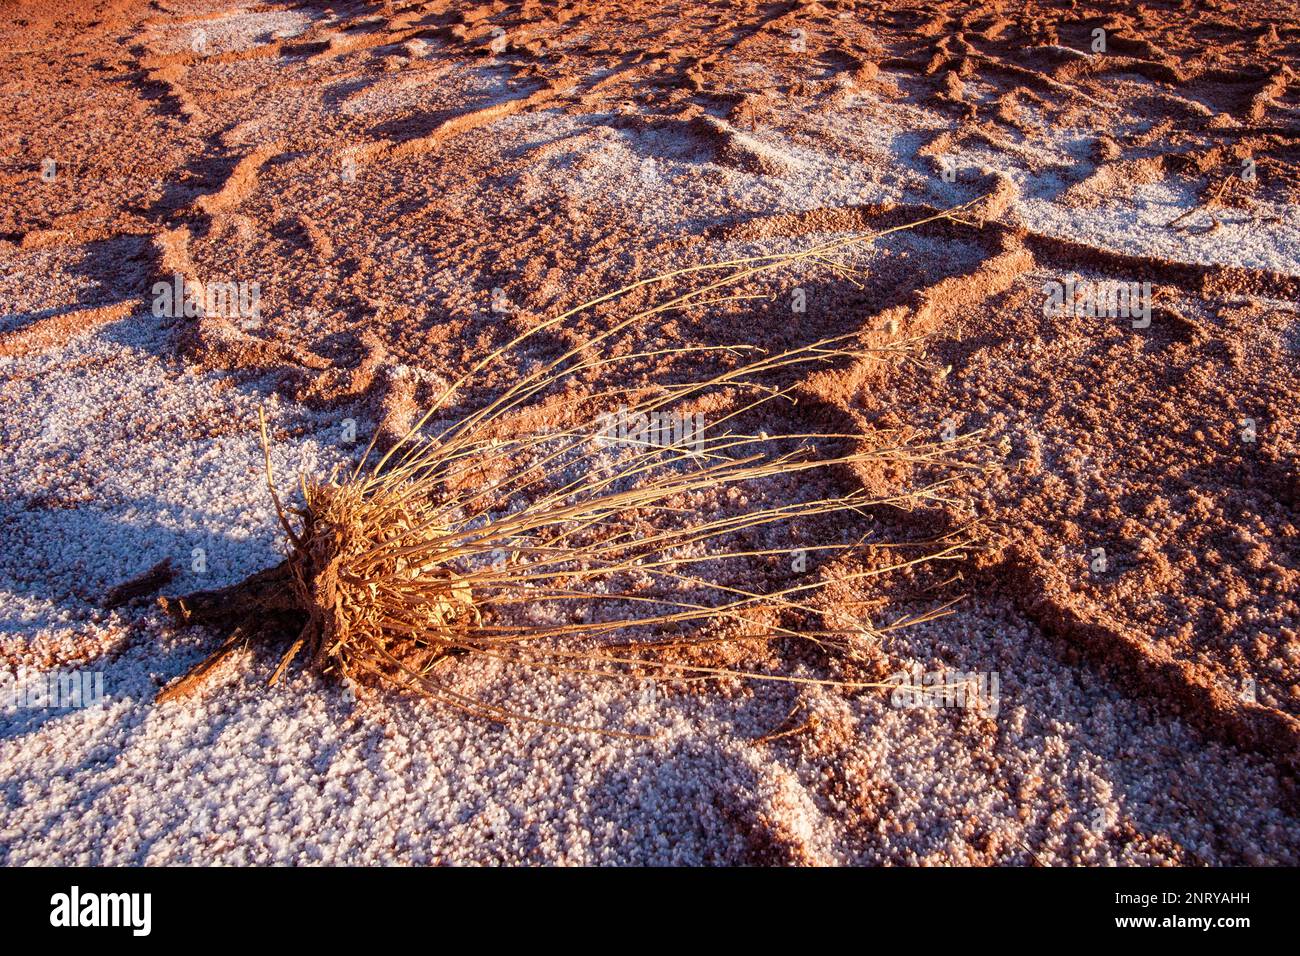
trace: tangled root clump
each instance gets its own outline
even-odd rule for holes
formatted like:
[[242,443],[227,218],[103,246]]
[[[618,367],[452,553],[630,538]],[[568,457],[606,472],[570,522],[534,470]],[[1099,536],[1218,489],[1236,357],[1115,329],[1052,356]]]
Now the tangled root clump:
[[302,633],[281,664],[278,673],[305,645],[311,668],[323,673],[337,672],[350,681],[361,682],[370,677],[404,682],[409,674],[420,674],[454,650],[469,621],[477,617],[469,584],[454,573],[418,555],[436,549],[440,528],[421,527],[416,510],[404,496],[388,493],[369,495],[359,483],[328,483],[305,488],[304,524],[287,561],[296,600],[309,616]]

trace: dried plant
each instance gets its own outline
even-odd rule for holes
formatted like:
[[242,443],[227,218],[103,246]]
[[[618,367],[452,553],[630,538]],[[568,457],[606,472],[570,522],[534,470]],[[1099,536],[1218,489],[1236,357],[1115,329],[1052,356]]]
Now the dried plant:
[[[286,562],[231,589],[163,602],[177,618],[192,623],[227,621],[252,612],[298,632],[271,680],[302,654],[312,669],[358,683],[404,687],[488,719],[544,719],[457,692],[441,668],[469,654],[551,672],[673,680],[751,679],[877,687],[879,683],[810,678],[703,663],[694,652],[716,643],[791,638],[852,654],[855,646],[916,618],[881,626],[859,620],[850,627],[807,626],[825,617],[810,601],[818,589],[917,563],[958,558],[967,540],[950,537],[914,558],[762,591],[721,572],[729,563],[766,561],[798,551],[846,555],[868,546],[862,541],[810,546],[777,541],[773,529],[793,521],[882,506],[910,509],[950,499],[958,476],[971,468],[978,435],[931,443],[906,434],[746,434],[731,426],[768,402],[793,401],[791,388],[772,385],[773,372],[804,370],[848,360],[914,361],[921,343],[908,339],[868,348],[854,334],[829,338],[771,356],[750,344],[609,354],[612,339],[655,315],[719,302],[730,287],[799,261],[817,262],[851,276],[842,254],[889,232],[960,214],[968,205],[905,226],[824,243],[800,252],[696,266],[635,283],[541,323],[480,360],[447,388],[405,436],[379,456],[373,442],[351,473],[302,484],[303,507],[285,510],[266,456],[267,482],[289,545]],[[637,422],[711,395],[727,394],[730,411],[688,442],[649,440],[641,433],[611,439],[600,422],[609,395],[586,395],[574,424],[520,435],[510,430],[520,413],[579,374],[609,376],[631,361],[685,353],[706,353],[719,370],[699,380],[664,384],[627,399],[622,415]],[[637,289],[699,275],[708,281],[613,323],[519,379],[480,408],[431,434],[429,424],[451,396],[538,333]],[[858,490],[838,497],[788,496],[776,505],[706,511],[691,505],[702,496],[821,470],[873,462],[934,476],[898,493],[875,497]],[[189,693],[246,634],[243,623],[215,654],[160,697]]]

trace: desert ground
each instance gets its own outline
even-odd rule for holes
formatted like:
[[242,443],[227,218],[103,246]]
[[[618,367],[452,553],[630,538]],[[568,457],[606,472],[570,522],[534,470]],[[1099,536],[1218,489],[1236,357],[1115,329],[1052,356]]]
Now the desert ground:
[[[232,0],[49,0],[0,6],[0,526],[0,670],[14,688],[52,673],[98,674],[104,695],[93,707],[0,705],[0,864],[366,864],[1257,865],[1300,864],[1300,98],[1300,24],[1289,2],[784,2],[236,2]],[[866,652],[849,661],[793,641],[742,642],[726,661],[811,682],[607,680],[467,658],[446,672],[457,694],[511,705],[552,723],[636,731],[635,738],[477,715],[416,695],[374,693],[293,664],[269,687],[282,648],[249,640],[194,695],[159,703],[154,697],[222,643],[212,628],[177,626],[155,600],[233,584],[280,561],[285,543],[266,484],[257,410],[269,421],[271,463],[284,493],[401,436],[481,356],[565,310],[644,277],[904,226],[963,205],[966,211],[853,246],[851,270],[802,261],[618,334],[616,348],[645,357],[581,377],[519,412],[515,428],[562,427],[588,407],[698,373],[691,349],[740,344],[778,351],[832,336],[912,347],[906,359],[843,359],[783,381],[797,399],[764,406],[754,427],[777,433],[978,435],[984,457],[940,500],[805,522],[782,533],[810,548],[806,561],[749,561],[736,573],[759,589],[821,574],[825,610],[885,625]],[[920,479],[912,468],[848,467],[693,499],[696,514],[798,494],[893,494]],[[612,321],[600,308],[541,331],[523,351],[451,391],[448,421]],[[950,671],[997,676],[995,706],[900,706],[894,693],[816,681]],[[814,550],[845,535],[915,548],[965,535],[957,558],[865,576],[876,557]],[[159,286],[226,288],[188,315]],[[1117,281],[1136,291],[1123,310],[1095,308],[1097,290]],[[722,399],[689,409],[709,421],[727,407]]]

